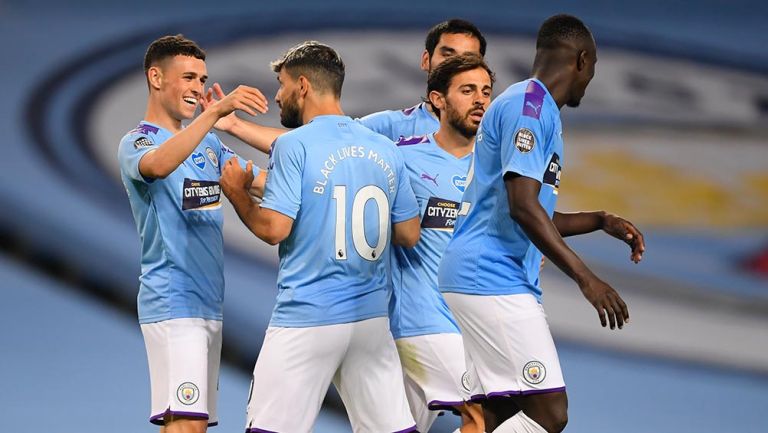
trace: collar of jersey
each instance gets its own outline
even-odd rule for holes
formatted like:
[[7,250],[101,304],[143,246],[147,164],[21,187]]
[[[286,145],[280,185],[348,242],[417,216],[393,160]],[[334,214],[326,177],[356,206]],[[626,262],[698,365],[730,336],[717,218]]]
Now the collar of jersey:
[[318,115],[313,118],[309,123],[311,123],[317,120],[319,121],[334,120],[336,121],[341,120],[352,121],[352,118],[346,115]]

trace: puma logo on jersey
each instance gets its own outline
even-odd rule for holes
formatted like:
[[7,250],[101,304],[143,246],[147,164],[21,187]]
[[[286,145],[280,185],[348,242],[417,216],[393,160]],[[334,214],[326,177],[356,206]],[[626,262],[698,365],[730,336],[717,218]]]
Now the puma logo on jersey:
[[531,107],[538,115],[541,108],[541,105],[536,105],[529,101],[526,101],[525,104],[527,107]]
[[437,182],[437,177],[439,177],[439,172],[434,178],[425,172],[426,173],[422,173],[420,177],[423,180],[428,180],[433,182],[435,186],[439,186]]

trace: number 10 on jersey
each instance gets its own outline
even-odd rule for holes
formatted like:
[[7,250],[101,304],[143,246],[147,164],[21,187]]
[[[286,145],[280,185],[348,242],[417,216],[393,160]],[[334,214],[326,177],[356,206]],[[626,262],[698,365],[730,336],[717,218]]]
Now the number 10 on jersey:
[[[380,259],[388,241],[388,230],[390,222],[390,209],[388,196],[382,189],[374,185],[367,185],[356,192],[352,201],[351,222],[352,243],[357,254],[364,259],[370,261],[375,261]],[[336,260],[347,260],[347,241],[346,237],[348,220],[346,208],[347,186],[333,186],[333,198],[336,203],[335,236],[335,251],[334,256]],[[371,200],[375,201],[378,225],[377,229],[378,238],[375,246],[371,246],[365,236],[366,225],[372,223],[364,217],[366,204]]]

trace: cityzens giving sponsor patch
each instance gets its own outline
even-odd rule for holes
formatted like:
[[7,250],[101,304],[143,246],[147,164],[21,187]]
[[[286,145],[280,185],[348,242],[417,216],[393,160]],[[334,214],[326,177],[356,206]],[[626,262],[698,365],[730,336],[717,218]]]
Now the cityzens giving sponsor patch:
[[182,210],[189,210],[216,207],[220,205],[220,201],[221,189],[219,183],[215,181],[196,180],[185,178],[184,180],[182,196]]
[[459,207],[459,203],[454,201],[434,197],[430,197],[422,220],[421,227],[429,229],[453,230],[458,212]]
[[199,398],[199,389],[194,383],[190,382],[184,382],[178,387],[177,392],[177,397],[180,402],[185,405],[191,405],[197,402]]
[[143,136],[138,138],[134,141],[133,145],[135,149],[138,149],[146,147],[150,147],[154,145],[154,143],[147,137],[143,137]]
[[520,128],[515,134],[514,141],[516,148],[522,153],[528,153],[534,148],[535,144],[535,137],[532,131],[526,128]]

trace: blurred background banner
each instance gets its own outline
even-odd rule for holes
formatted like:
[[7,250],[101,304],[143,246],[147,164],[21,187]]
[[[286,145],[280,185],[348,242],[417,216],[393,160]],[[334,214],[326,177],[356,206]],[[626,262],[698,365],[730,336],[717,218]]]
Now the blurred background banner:
[[[342,100],[346,113],[354,116],[415,105],[425,94],[426,75],[418,67],[427,29],[445,19],[459,17],[474,21],[488,38],[487,61],[497,74],[496,93],[529,75],[538,25],[549,15],[564,11],[579,16],[593,29],[598,45],[597,73],[580,108],[562,111],[568,165],[563,167],[560,211],[606,209],[632,220],[646,233],[647,253],[641,265],[631,265],[626,246],[599,233],[568,240],[596,271],[619,290],[630,307],[631,324],[622,331],[605,331],[575,285],[549,264],[543,277],[544,304],[561,356],[571,407],[568,432],[768,432],[762,412],[768,405],[768,69],[765,2],[673,2],[657,0],[625,5],[602,1],[530,3],[515,1],[462,2],[444,1],[362,3],[339,0],[323,2],[133,2],[130,6],[107,2],[0,1],[0,40],[4,49],[0,191],[1,328],[0,412],[5,415],[3,432],[39,431],[41,414],[61,432],[148,431],[149,389],[145,353],[134,311],[139,271],[139,242],[115,158],[120,138],[143,118],[147,92],[141,64],[148,43],[165,34],[183,33],[206,48],[209,83],[219,82],[227,92],[241,83],[257,87],[272,101],[278,82],[267,64],[296,43],[313,38],[334,46],[348,65]],[[251,236],[225,201],[226,280],[225,333],[219,431],[241,431],[251,374],[274,303],[277,251]],[[350,432],[340,400],[331,392],[317,426],[317,432]],[[219,134],[235,151],[264,167],[266,157],[225,134]],[[436,422],[433,432],[453,432],[459,420],[448,413]],[[269,113],[254,120],[277,127],[279,108],[272,102]]]

